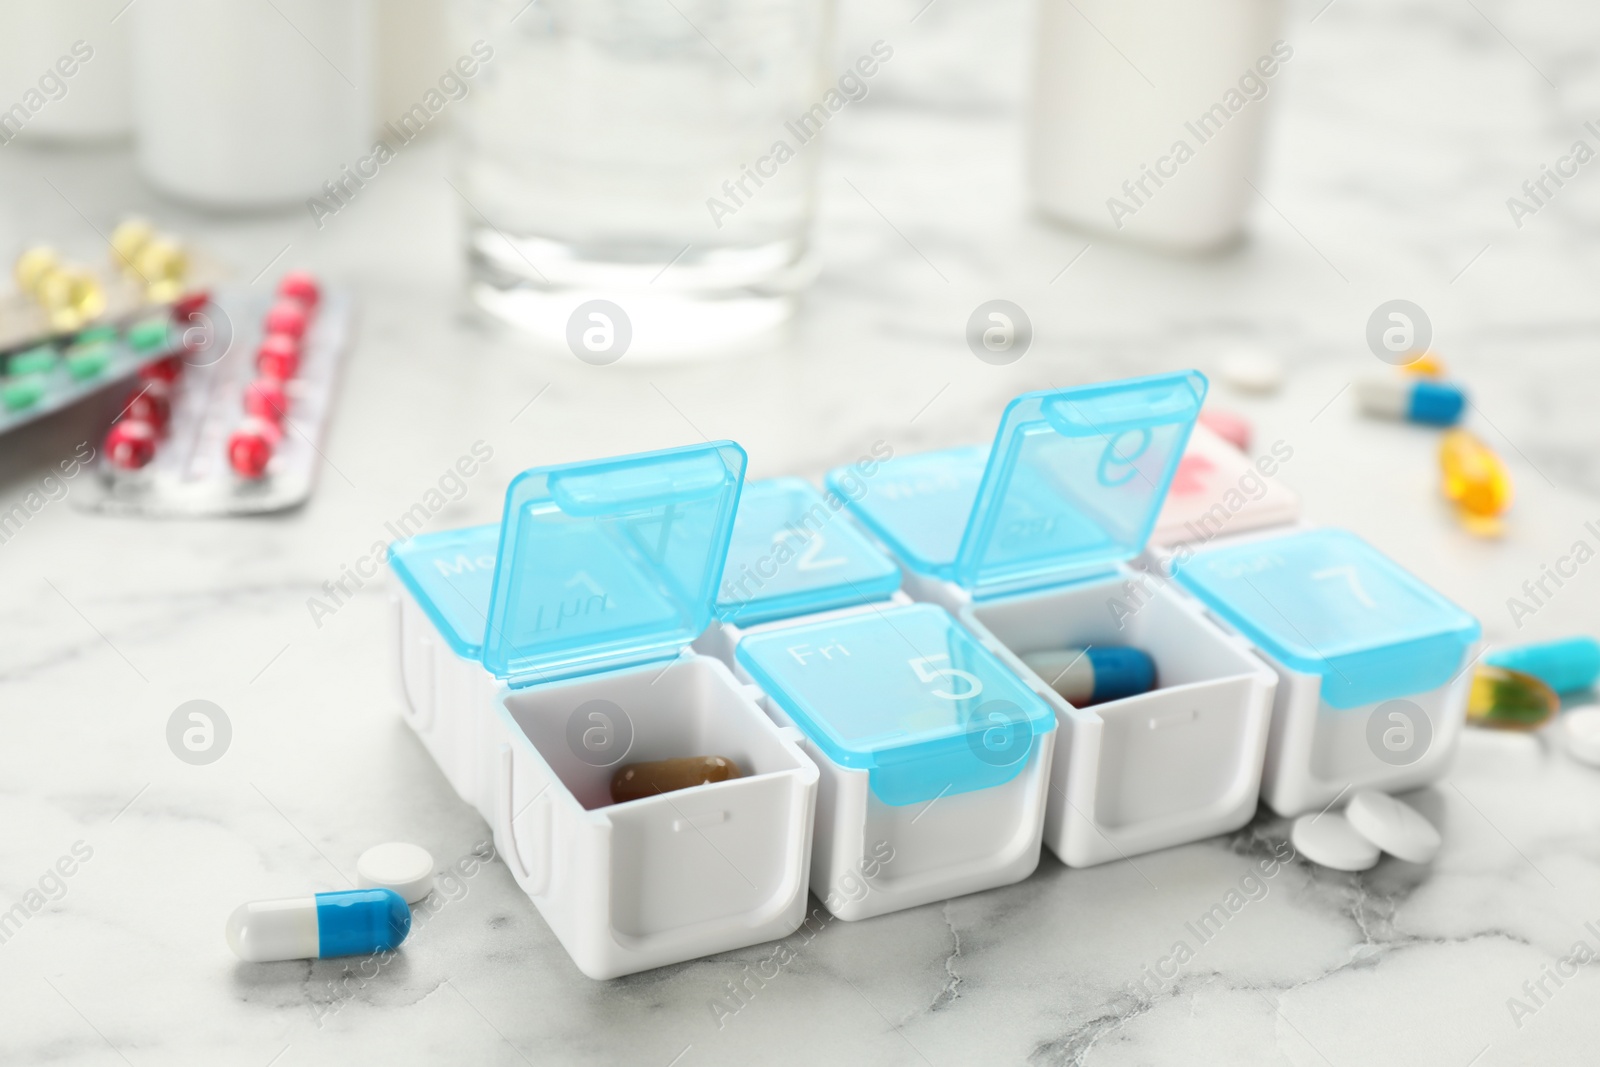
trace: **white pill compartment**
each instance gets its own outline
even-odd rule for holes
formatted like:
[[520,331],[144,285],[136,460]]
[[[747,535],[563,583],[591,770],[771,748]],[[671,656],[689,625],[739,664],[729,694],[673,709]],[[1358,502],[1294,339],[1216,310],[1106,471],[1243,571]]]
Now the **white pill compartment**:
[[1257,647],[1279,676],[1263,779],[1262,796],[1277,813],[1288,816],[1313,811],[1358,788],[1398,792],[1433,783],[1449,770],[1463,723],[1481,629],[1477,620],[1348,530],[1321,528],[1271,535],[1252,535],[1169,558],[1166,569],[1213,612]]
[[[797,928],[804,915],[817,771],[793,734],[772,722],[723,663],[687,649],[711,619],[745,466],[742,449],[727,442],[525,472],[511,483],[501,526],[425,535],[395,547],[390,560],[401,582],[402,669],[414,727],[457,791],[485,816],[508,866],[580,969],[593,978],[611,977],[781,937]],[[620,804],[609,804],[610,776],[625,762],[719,754],[739,763],[742,777]]]
[[[1243,639],[1219,626],[1181,588],[1126,565],[1144,551],[1206,393],[1206,379],[1196,371],[1025,394],[1008,405],[992,448],[962,448],[889,460],[854,506],[858,517],[902,563],[911,596],[945,605],[1053,707],[1061,731],[1052,771],[1043,841],[1068,865],[1086,866],[1226,832],[1247,823],[1255,811],[1276,676]],[[1130,645],[1150,654],[1157,666],[1157,690],[1092,707],[1075,708],[1021,662],[1020,653],[1093,644]]]
[[[1060,715],[1070,719],[1080,765],[1072,766],[1073,748],[1065,744],[1057,755],[1070,804],[1057,801],[1047,822],[1046,836],[1072,865],[1091,864],[1231,830],[1249,819],[1255,810],[1267,723],[1261,709],[1270,705],[1271,680],[1249,649],[1208,623],[1193,600],[1164,587],[1151,585],[1145,602],[1117,625],[1108,606],[1127,599],[1126,579],[1120,577],[1057,591],[971,603],[962,612],[978,631],[1003,649],[1014,669],[1026,677],[1033,674],[1016,656],[1046,648],[1126,645],[1143,650],[1156,661],[1158,689],[1085,708],[1075,708],[1046,686],[1041,689]],[[1078,833],[1067,821],[1085,821]]]

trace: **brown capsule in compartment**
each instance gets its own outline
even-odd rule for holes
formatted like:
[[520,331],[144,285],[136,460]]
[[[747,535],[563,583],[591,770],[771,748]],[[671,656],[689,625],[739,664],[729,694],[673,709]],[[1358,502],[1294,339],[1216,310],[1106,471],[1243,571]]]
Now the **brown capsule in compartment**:
[[622,803],[700,785],[736,779],[743,776],[739,766],[731,760],[720,756],[698,756],[692,757],[625,764],[616,771],[611,780],[610,791],[614,803]]

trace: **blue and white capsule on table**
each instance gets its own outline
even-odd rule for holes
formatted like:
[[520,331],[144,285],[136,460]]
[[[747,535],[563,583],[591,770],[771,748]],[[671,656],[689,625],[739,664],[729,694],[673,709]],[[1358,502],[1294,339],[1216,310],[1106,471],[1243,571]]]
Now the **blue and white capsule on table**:
[[[1092,865],[1237,829],[1254,815],[1275,678],[1244,641],[1219,627],[1192,596],[1128,564],[1144,552],[1205,397],[1207,382],[1197,371],[1023,394],[1008,404],[991,447],[967,447],[890,459],[851,505],[857,517],[901,563],[910,596],[952,609],[988,650],[1006,662],[1052,707],[1063,735],[1052,773],[1043,841],[1069,866]],[[1063,696],[1036,670],[1027,661],[1071,648],[1135,648],[1150,656],[1160,687],[1085,706]]]
[[[688,647],[712,622],[743,480],[745,454],[735,443],[723,442],[525,471],[511,482],[499,525],[418,536],[393,548],[390,561],[400,582],[402,664],[411,724],[461,796],[473,804],[493,828],[496,850],[583,974],[604,979],[783,937],[804,919],[817,768],[801,749],[799,732],[779,729],[722,662]],[[732,758],[741,777],[613,804],[610,779],[620,764],[712,755]]]
[[225,932],[230,949],[244,962],[260,962],[367,955],[397,949],[410,932],[412,918],[409,907],[401,896],[390,889],[358,889],[275,900],[256,901],[243,904],[230,915]]
[[1412,375],[1386,375],[1364,378],[1355,384],[1358,402],[1363,412],[1376,417],[1444,427],[1453,426],[1460,421],[1466,405],[1465,393],[1453,384]]

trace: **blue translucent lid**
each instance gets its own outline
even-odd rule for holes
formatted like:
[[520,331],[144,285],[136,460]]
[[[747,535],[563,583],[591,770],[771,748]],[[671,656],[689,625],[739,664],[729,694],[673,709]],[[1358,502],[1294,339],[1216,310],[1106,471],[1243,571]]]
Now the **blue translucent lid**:
[[[953,581],[982,595],[1064,581],[1107,570],[1113,562],[1132,558],[1144,550],[1208,388],[1205,377],[1195,370],[1021,395],[1008,404],[991,449],[966,448],[890,459],[866,483],[865,493],[851,503],[859,517],[914,571]],[[834,471],[827,482],[837,490]]]
[[730,441],[524,471],[508,488],[490,600],[482,661],[489,670],[517,685],[676,655],[710,624],[747,460],[743,449]]
[[1321,698],[1335,708],[1351,708],[1434,689],[1449,682],[1460,670],[1467,651],[1480,635],[1479,622],[1351,532],[1334,529],[1318,529],[1203,551],[1175,563],[1175,578],[1244,635],[1288,668],[1322,676]]
[[1056,727],[1053,711],[940,607],[920,604],[870,610],[845,618],[807,623],[748,636],[737,647],[737,660],[807,736],[839,765],[868,770],[870,788],[885,804],[904,805],[1003,784],[1019,774],[1043,737]]
[[500,528],[496,523],[474,527],[421,534],[391,546],[388,562],[453,650],[462,657],[481,659]]
[[718,618],[743,625],[884,599],[900,587],[898,566],[869,542],[843,512],[846,505],[838,494],[824,495],[800,478],[776,478],[747,483],[741,496],[717,607]]

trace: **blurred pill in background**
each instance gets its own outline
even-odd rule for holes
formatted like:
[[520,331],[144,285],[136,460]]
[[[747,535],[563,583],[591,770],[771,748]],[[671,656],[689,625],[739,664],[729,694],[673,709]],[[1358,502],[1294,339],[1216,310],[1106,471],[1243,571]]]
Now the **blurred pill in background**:
[[1253,432],[1251,425],[1245,418],[1234,413],[1205,406],[1198,416],[1198,421],[1218,436],[1227,441],[1242,452],[1248,452],[1251,444]]
[[154,455],[159,435],[155,427],[142,420],[124,418],[117,421],[109,430],[104,442],[104,450],[108,460],[113,465],[124,470],[136,470],[148,464]]
[[1364,378],[1355,383],[1358,404],[1363,412],[1371,416],[1437,426],[1453,426],[1460,420],[1466,403],[1464,391],[1451,384],[1414,376],[1389,374]]
[[1481,665],[1475,669],[1467,709],[1467,720],[1476,725],[1500,729],[1521,730],[1537,729],[1556,715],[1560,708],[1560,698],[1552,688],[1536,677],[1522,672],[1489,665]]
[[1495,649],[1483,657],[1486,664],[1529,675],[1541,681],[1557,693],[1568,693],[1591,689],[1600,679],[1600,641],[1587,635]]
[[300,367],[301,346],[297,339],[286,334],[269,334],[262,339],[257,351],[257,366],[262,375],[284,382],[294,378]]
[[1221,380],[1231,387],[1241,392],[1264,395],[1270,395],[1281,389],[1285,379],[1285,370],[1282,360],[1274,354],[1264,349],[1255,347],[1240,347],[1224,355],[1220,361],[1218,369]]
[[1439,452],[1442,492],[1460,511],[1464,519],[1495,519],[1509,508],[1513,494],[1512,480],[1506,466],[1496,453],[1475,436],[1465,430],[1453,429],[1442,436]]

